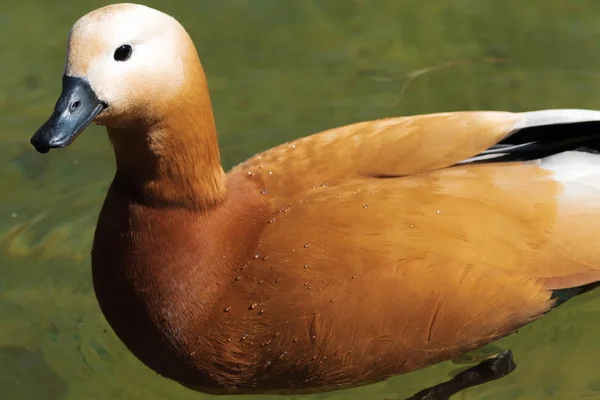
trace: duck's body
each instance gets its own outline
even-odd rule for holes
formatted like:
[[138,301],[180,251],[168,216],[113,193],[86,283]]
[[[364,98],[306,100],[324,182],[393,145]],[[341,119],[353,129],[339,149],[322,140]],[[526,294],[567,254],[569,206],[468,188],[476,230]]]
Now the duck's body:
[[[592,287],[600,278],[600,155],[594,154],[600,135],[581,122],[600,121],[599,112],[566,110],[527,113],[473,112],[438,114],[367,122],[331,130],[268,150],[224,174],[220,166],[215,129],[204,74],[187,34],[178,33],[184,51],[183,88],[156,102],[151,117],[144,113],[147,103],[119,104],[104,84],[95,87],[87,63],[67,62],[67,72],[72,76],[85,76],[106,107],[96,120],[107,125],[117,158],[117,172],[100,214],[92,254],[94,286],[104,316],[127,347],[150,368],[189,387],[212,393],[320,390],[368,383],[451,358],[507,335],[553,308],[562,289]],[[107,24],[107,16],[140,6],[109,6],[77,24]],[[75,27],[70,51],[86,44],[86,31]],[[52,135],[46,128],[33,139],[37,149],[47,150],[43,135]],[[171,23],[155,14],[149,14],[164,27]]]
[[[432,148],[422,131],[444,135],[481,137],[473,146],[481,151],[510,133],[523,116],[507,113],[451,113],[386,120],[340,128],[283,145],[256,156],[227,173],[224,200],[204,210],[147,206],[116,176],[99,219],[93,254],[93,270],[96,293],[108,321],[131,351],[154,370],[189,386],[212,393],[313,389],[375,381],[457,356],[510,333],[547,312],[554,305],[553,290],[586,285],[600,278],[600,251],[584,252],[578,238],[600,237],[600,224],[593,223],[599,212],[600,185],[587,184],[583,193],[577,187],[600,177],[600,155],[574,151],[548,157],[536,163],[455,164],[479,153],[461,145],[430,161],[409,143],[419,138],[422,150]],[[363,166],[353,151],[383,156]],[[568,229],[581,224],[578,218],[587,218],[587,231]],[[390,152],[402,162],[384,163]],[[432,161],[448,168],[430,170]]]

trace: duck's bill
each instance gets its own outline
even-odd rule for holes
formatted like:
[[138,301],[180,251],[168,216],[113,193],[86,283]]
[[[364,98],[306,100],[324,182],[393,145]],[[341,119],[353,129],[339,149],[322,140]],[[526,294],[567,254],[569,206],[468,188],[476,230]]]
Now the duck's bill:
[[99,100],[87,80],[79,77],[71,77],[65,75],[63,78],[63,86],[61,95],[57,102],[53,113],[47,122],[43,124],[31,138],[31,143],[39,153],[46,153],[53,148],[61,148],[70,145],[85,128],[107,107],[106,103]]

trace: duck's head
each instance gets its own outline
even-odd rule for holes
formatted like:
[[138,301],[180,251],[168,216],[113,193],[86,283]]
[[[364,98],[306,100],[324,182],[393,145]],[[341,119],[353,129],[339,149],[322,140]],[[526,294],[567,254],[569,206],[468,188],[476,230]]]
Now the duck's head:
[[[205,85],[204,76],[193,43],[185,30],[174,18],[156,10],[137,4],[116,4],[95,10],[82,17],[73,27],[69,37],[62,92],[51,117],[31,138],[31,142],[39,152],[44,153],[53,148],[67,147],[90,123],[95,122],[114,129],[147,126],[160,120],[171,106],[180,99],[187,86]],[[201,75],[201,81],[194,82],[192,77]]]

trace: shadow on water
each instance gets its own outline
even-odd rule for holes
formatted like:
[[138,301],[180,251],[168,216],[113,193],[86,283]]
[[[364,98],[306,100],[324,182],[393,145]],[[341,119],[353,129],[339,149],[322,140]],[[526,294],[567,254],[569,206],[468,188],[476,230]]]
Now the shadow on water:
[[[518,111],[545,108],[600,108],[600,1],[521,0],[286,0],[179,0],[146,0],[146,4],[176,16],[191,33],[206,70],[216,116],[223,161],[228,168],[256,152],[294,138],[352,122],[383,117],[454,110],[495,109]],[[28,144],[30,136],[49,115],[60,91],[66,39],[71,26],[82,14],[108,3],[104,0],[63,1],[5,0],[0,6],[0,278],[0,399],[193,400],[214,398],[192,392],[149,371],[128,353],[110,330],[100,312],[91,285],[89,254],[96,217],[115,166],[105,132],[93,126],[68,149],[41,157]],[[513,350],[518,369],[504,379],[457,395],[455,400],[552,399],[600,399],[600,383],[596,367],[600,354],[600,291],[577,298],[496,345]],[[288,397],[292,399],[399,399],[446,380],[462,366],[444,363],[378,384],[331,393]],[[276,396],[250,396],[243,399],[282,399]]]

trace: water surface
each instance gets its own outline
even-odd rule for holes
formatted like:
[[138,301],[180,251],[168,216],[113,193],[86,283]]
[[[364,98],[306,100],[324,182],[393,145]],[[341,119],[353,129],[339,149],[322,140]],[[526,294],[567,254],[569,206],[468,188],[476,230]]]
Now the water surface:
[[[147,4],[174,15],[187,27],[196,44],[209,78],[224,164],[228,168],[256,152],[285,141],[339,125],[381,117],[456,110],[490,109],[519,111],[555,107],[600,108],[600,3],[596,0],[495,0],[286,0],[150,0]],[[91,287],[89,252],[98,210],[115,168],[106,134],[98,127],[89,128],[70,148],[40,156],[28,143],[30,136],[49,115],[60,90],[66,38],[71,25],[84,13],[108,3],[95,0],[77,2],[6,0],[0,5],[0,340],[0,400],[112,400],[207,399],[211,397],[187,390],[149,371],[122,347],[101,315]],[[497,344],[514,351],[519,368],[507,378],[463,393],[456,399],[600,399],[600,378],[597,366],[600,359],[600,293],[592,292],[575,300]],[[446,378],[460,366],[447,363],[362,388],[290,399],[399,399]],[[254,396],[256,400],[278,397]]]

